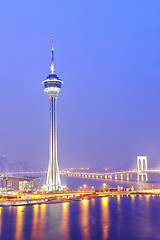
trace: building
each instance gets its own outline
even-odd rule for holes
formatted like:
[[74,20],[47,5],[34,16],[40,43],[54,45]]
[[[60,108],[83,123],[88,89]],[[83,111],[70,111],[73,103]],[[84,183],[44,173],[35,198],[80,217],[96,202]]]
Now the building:
[[0,189],[2,192],[5,191],[20,191],[25,192],[32,191],[33,189],[33,184],[34,180],[33,178],[23,177],[6,176],[1,175],[0,178]]
[[3,173],[8,171],[8,161],[6,156],[4,154],[1,158],[0,156],[0,172],[4,172]]
[[49,98],[50,110],[50,136],[49,155],[49,161],[47,177],[46,186],[46,191],[53,191],[60,190],[61,188],[61,184],[59,170],[57,156],[57,131],[56,112],[56,104],[58,96],[58,94],[61,89],[62,82],[59,78],[55,73],[54,62],[53,40],[52,39],[52,43],[51,60],[50,73],[47,77],[43,82],[44,87],[44,91],[47,92],[48,98]]

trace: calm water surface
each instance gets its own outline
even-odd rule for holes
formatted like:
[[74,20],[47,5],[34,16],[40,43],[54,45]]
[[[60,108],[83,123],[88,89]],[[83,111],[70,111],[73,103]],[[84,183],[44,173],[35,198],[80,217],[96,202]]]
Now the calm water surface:
[[[121,239],[125,240],[134,239],[136,240],[141,239],[149,240],[160,239],[160,196],[133,196],[123,197],[117,196],[115,197],[105,197],[96,199],[77,201],[68,202],[60,204],[47,204],[28,206],[12,207],[0,208],[0,239],[35,240],[66,239],[81,240],[90,239]],[[75,184],[76,180],[68,180]],[[99,180],[97,184],[102,184]]]

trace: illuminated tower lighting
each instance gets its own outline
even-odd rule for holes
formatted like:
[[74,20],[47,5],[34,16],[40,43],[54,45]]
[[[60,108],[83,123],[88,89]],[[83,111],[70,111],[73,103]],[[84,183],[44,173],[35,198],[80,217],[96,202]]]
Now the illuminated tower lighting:
[[53,37],[52,40],[52,45],[51,58],[50,75],[42,82],[44,86],[44,91],[47,92],[49,100],[50,108],[50,136],[49,155],[49,163],[47,176],[46,185],[46,191],[53,191],[60,190],[61,188],[61,183],[59,171],[57,156],[57,132],[56,113],[56,104],[58,96],[58,94],[61,89],[62,82],[59,78],[55,73],[54,60]]

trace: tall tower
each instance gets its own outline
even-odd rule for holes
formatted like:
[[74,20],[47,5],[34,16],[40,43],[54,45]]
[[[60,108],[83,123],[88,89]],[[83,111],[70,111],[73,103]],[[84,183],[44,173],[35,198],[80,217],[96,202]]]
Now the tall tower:
[[47,92],[49,100],[50,108],[50,136],[49,155],[49,163],[47,176],[46,187],[46,191],[53,191],[60,190],[61,188],[61,183],[60,179],[58,163],[57,156],[57,131],[56,112],[56,104],[58,96],[58,94],[61,89],[62,82],[59,78],[55,73],[54,60],[53,37],[52,39],[52,45],[51,58],[50,75],[48,75],[46,79],[42,82],[44,86],[44,91]]

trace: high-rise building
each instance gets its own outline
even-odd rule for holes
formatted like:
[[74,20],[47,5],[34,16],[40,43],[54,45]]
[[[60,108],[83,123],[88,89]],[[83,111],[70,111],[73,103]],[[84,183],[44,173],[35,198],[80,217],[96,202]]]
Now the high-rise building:
[[56,101],[57,103],[58,94],[61,89],[62,82],[59,78],[55,73],[54,60],[53,40],[52,38],[51,64],[50,69],[50,73],[47,77],[42,83],[44,84],[44,91],[47,92],[49,100],[50,108],[50,136],[49,155],[49,163],[47,176],[46,187],[46,191],[53,191],[60,190],[61,188],[61,183],[60,179],[58,162],[57,157],[57,131],[56,112]]
[[0,172],[4,172],[3,173],[8,171],[8,164],[7,157],[4,155],[0,157]]

